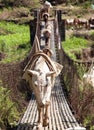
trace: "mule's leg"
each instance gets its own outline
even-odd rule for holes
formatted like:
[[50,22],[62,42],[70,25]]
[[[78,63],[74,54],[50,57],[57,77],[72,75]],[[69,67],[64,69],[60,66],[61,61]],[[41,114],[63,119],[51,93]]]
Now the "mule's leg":
[[37,130],[41,130],[41,129],[43,122],[43,108],[38,106],[38,121]]
[[45,127],[49,125],[49,121],[50,109],[50,104],[47,104],[45,107],[45,112],[43,122],[43,127]]

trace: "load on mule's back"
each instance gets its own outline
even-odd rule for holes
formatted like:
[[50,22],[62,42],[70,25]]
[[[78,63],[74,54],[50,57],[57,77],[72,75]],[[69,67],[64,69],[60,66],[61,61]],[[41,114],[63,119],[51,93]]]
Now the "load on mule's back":
[[42,52],[39,52],[34,55],[33,56],[31,60],[31,64],[30,64],[28,69],[26,69],[25,74],[24,72],[23,78],[26,79],[27,82],[29,82],[31,88],[34,92],[36,99],[38,111],[38,123],[37,128],[40,130],[41,130],[42,125],[44,127],[48,125],[49,123],[49,117],[50,103],[51,91],[54,85],[56,75],[57,77],[59,73],[60,73],[62,69],[62,65],[61,65],[58,63],[51,60],[46,54]]

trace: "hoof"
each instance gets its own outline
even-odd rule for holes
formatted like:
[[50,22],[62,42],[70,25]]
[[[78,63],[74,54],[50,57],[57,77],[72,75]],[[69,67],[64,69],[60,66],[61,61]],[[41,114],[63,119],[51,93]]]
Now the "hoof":
[[42,130],[42,123],[38,123],[36,129],[37,130]]
[[43,127],[45,127],[49,125],[49,118],[45,119],[43,121]]

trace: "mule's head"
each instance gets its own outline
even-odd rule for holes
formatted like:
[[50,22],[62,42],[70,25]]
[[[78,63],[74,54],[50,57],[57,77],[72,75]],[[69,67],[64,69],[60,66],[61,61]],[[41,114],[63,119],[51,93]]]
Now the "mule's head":
[[37,91],[38,95],[40,92],[40,96],[42,104],[44,104],[44,105],[48,102],[50,101],[51,90],[53,85],[53,82],[56,80],[53,78],[55,73],[54,71],[50,71],[46,73],[39,71],[32,70],[28,70],[28,74],[31,76],[32,84],[33,88],[36,88],[33,90]]
[[49,71],[48,73],[44,73],[40,71],[30,70],[28,70],[28,74],[31,76],[32,76],[33,85],[35,86],[46,87],[50,84],[51,86],[51,79],[50,81],[51,77],[56,73],[53,71]]

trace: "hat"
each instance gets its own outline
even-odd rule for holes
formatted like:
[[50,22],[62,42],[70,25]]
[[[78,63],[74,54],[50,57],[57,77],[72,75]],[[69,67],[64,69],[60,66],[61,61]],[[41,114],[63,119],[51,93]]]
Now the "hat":
[[44,54],[45,53],[49,51],[49,52],[52,57],[53,53],[53,52],[50,48],[46,47],[43,49]]
[[46,1],[45,1],[44,5],[46,5],[50,7],[51,8],[53,8],[50,2]]
[[45,29],[44,28],[43,33],[47,32],[51,33],[51,30],[49,29]]
[[49,17],[49,14],[48,13],[44,13],[43,16],[46,15]]

